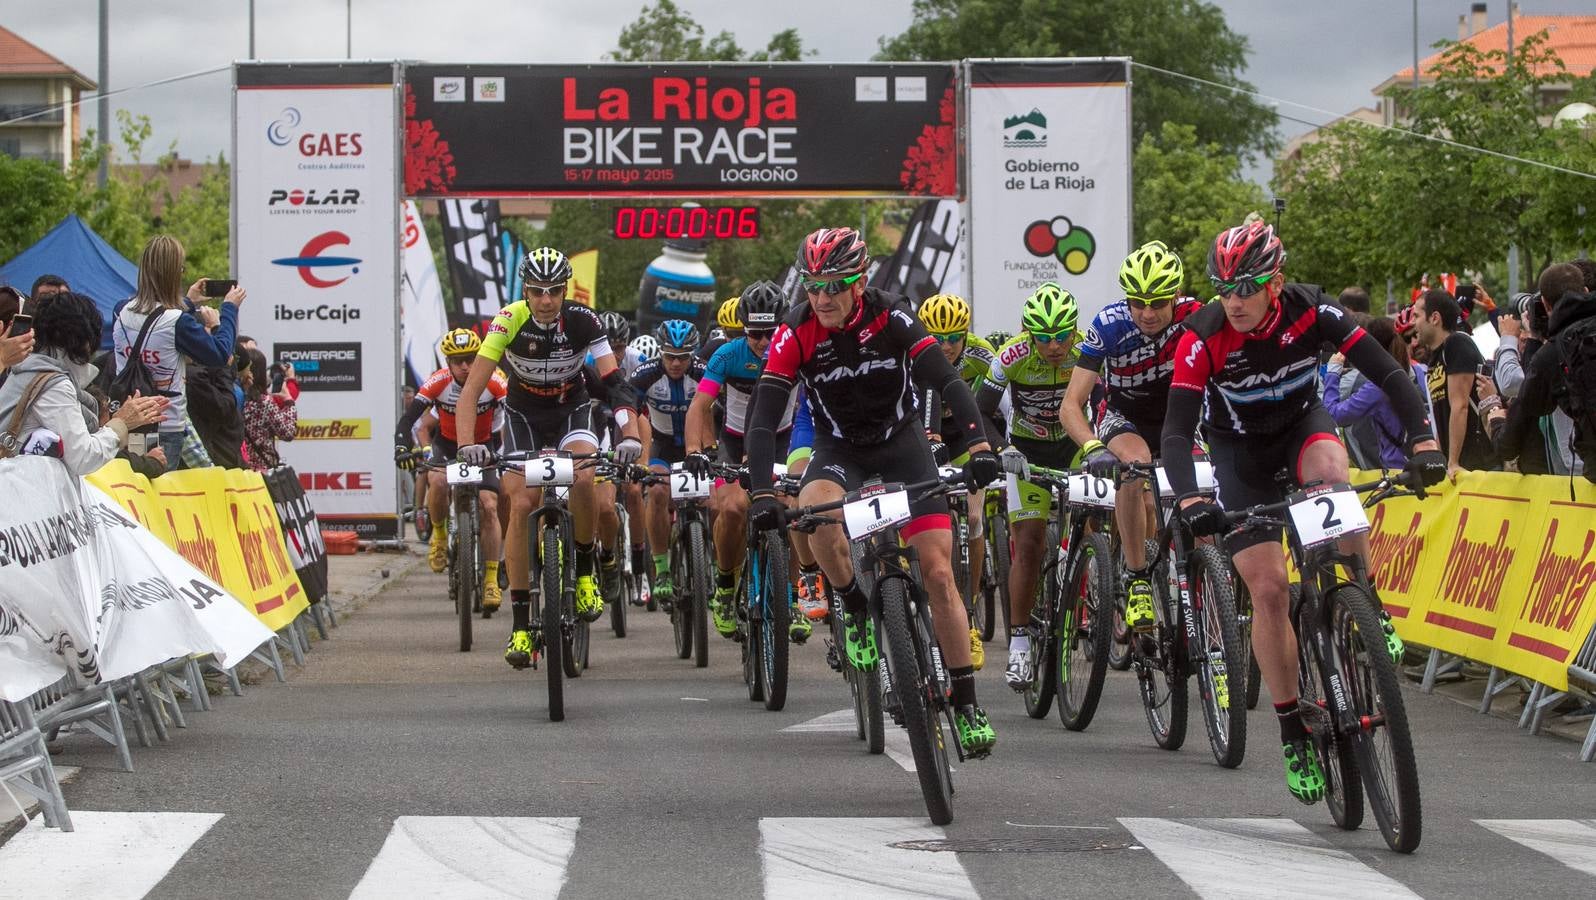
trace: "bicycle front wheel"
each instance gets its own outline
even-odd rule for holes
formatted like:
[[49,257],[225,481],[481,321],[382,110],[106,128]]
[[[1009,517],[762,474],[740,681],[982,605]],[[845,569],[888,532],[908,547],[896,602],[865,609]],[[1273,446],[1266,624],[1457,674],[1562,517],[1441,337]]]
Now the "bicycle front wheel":
[[[1022,693],[1027,714],[1036,720],[1046,717],[1051,708],[1059,681],[1060,643],[1057,634],[1063,614],[1060,607],[1060,593],[1057,564],[1044,564],[1039,575],[1037,600],[1033,607],[1030,638],[1031,680]],[[1047,525],[1043,560],[1057,559],[1059,544],[1059,526],[1056,522]]]
[[455,566],[458,570],[450,575],[457,585],[457,614],[459,622],[460,652],[470,652],[473,640],[473,617],[480,604],[483,574],[479,560],[480,552],[478,525],[478,507],[473,495],[460,499],[456,522],[459,531],[454,537],[457,550]]
[[1351,735],[1369,804],[1388,846],[1396,852],[1412,853],[1422,838],[1422,815],[1417,764],[1396,668],[1389,655],[1381,622],[1369,593],[1360,585],[1345,583],[1335,586],[1325,598],[1341,679],[1350,688],[1350,699],[1361,727]]
[[681,659],[689,659],[693,653],[693,636],[691,584],[689,573],[689,551],[677,533],[669,548],[670,573],[677,595],[669,611],[677,657]]
[[[689,577],[691,619],[694,662],[695,668],[705,668],[708,664],[709,632],[709,616],[708,603],[711,593],[710,557],[708,552],[703,521],[690,522],[688,531]],[[675,602],[678,608],[683,606],[683,600],[679,595]],[[678,595],[682,589],[679,585],[677,589]]]
[[[1327,783],[1327,805],[1337,826],[1344,830],[1356,830],[1362,823],[1364,816],[1362,785],[1356,755],[1348,739],[1332,725],[1329,711],[1330,697],[1321,684],[1322,667],[1316,641],[1311,639],[1318,630],[1299,619],[1294,621],[1298,640],[1299,670],[1299,704]],[[1300,583],[1290,585],[1290,608],[1296,615],[1300,610]]]
[[760,537],[758,601],[762,614],[760,661],[764,686],[764,704],[768,711],[779,711],[784,707],[788,684],[790,642],[788,630],[791,622],[792,590],[788,567],[788,554],[784,536],[777,532],[766,532]]
[[[988,537],[989,557],[988,561],[992,570],[994,586],[993,593],[993,604],[999,607],[1005,638],[1011,629],[1009,593],[1009,580],[1011,561],[1008,527],[1004,512],[1000,508],[998,514],[991,519],[991,525]],[[995,616],[992,620],[995,626],[997,620]]]
[[1111,612],[1114,595],[1114,564],[1108,540],[1102,533],[1086,536],[1084,551],[1076,571],[1068,573],[1064,588],[1065,600],[1061,605],[1063,621],[1059,627],[1058,672],[1058,709],[1061,722],[1069,731],[1082,731],[1088,727],[1095,713],[1106,677],[1112,639]]
[[1154,578],[1156,627],[1152,634],[1133,632],[1129,638],[1155,650],[1139,654],[1135,664],[1146,721],[1157,745],[1162,749],[1175,751],[1183,745],[1187,730],[1188,685],[1186,676],[1177,660],[1172,658],[1178,651],[1178,646],[1184,639],[1179,622],[1170,617],[1177,608],[1170,593],[1175,589],[1169,578]]
[[549,715],[551,721],[563,721],[564,641],[562,637],[561,611],[563,607],[562,573],[564,569],[558,530],[554,527],[543,527],[541,553],[537,558],[540,572],[540,600],[542,608],[543,651],[548,685]]
[[946,760],[946,743],[933,693],[939,688],[933,675],[929,658],[922,660],[909,607],[911,602],[907,581],[900,576],[888,576],[878,584],[889,669],[908,733],[917,776],[930,820],[935,825],[948,825],[952,820],[952,783]]
[[610,602],[609,613],[611,627],[616,638],[625,638],[627,633],[627,611],[636,583],[629,571],[632,559],[629,520],[624,504],[618,501],[615,505],[619,524],[616,539],[616,564],[621,570],[620,582],[621,588],[619,595]]
[[1243,760],[1246,744],[1246,708],[1233,691],[1245,669],[1242,661],[1237,619],[1232,601],[1233,591],[1230,568],[1216,547],[1205,543],[1196,547],[1189,558],[1188,580],[1191,588],[1192,614],[1196,619],[1196,644],[1188,644],[1188,654],[1195,665],[1206,728],[1212,752],[1218,765],[1235,769]]

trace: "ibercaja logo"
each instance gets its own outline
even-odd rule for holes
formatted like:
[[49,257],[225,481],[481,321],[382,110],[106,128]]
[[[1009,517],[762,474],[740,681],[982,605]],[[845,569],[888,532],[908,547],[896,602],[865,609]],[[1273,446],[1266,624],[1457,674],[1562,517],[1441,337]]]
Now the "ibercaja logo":
[[1070,275],[1081,275],[1088,269],[1096,249],[1095,239],[1089,231],[1073,224],[1067,217],[1058,216],[1048,220],[1038,220],[1025,227],[1023,234],[1025,248],[1033,255],[1038,257],[1055,256]]

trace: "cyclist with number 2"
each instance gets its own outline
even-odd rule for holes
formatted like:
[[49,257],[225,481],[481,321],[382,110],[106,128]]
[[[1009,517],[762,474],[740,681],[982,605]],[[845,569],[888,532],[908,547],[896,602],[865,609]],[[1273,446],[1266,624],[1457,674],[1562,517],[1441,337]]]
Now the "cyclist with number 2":
[[[937,469],[916,408],[916,390],[934,388],[954,407],[959,432],[971,454],[965,472],[972,485],[984,486],[1000,473],[971,392],[937,349],[937,343],[916,318],[906,298],[866,287],[862,279],[870,257],[864,241],[853,228],[820,229],[803,240],[796,263],[808,299],[791,310],[775,334],[748,419],[747,441],[751,490],[750,519],[758,529],[779,528],[785,506],[773,487],[772,466],[777,449],[776,432],[795,386],[801,380],[807,392],[816,428],[814,453],[805,471],[798,503],[805,506],[835,502],[872,476],[907,484],[937,479]],[[953,577],[949,518],[945,499],[932,495],[915,501],[899,534],[917,551],[937,637],[950,676],[958,739],[967,757],[987,755],[996,739],[987,715],[977,704],[965,609]],[[845,607],[845,653],[858,670],[875,671],[879,656],[865,588],[856,581],[846,535],[837,526],[817,528],[809,544]]]
[[[530,252],[519,265],[524,297],[498,312],[470,369],[463,392],[470,397],[487,385],[502,358],[513,377],[506,408],[505,448],[509,453],[558,449],[580,455],[595,452],[598,446],[583,368],[584,357],[589,353],[623,434],[614,451],[617,461],[634,464],[643,450],[637,435],[634,392],[623,376],[598,317],[591,309],[564,298],[572,272],[565,254],[543,246]],[[506,563],[510,581],[513,621],[505,659],[514,668],[526,668],[537,651],[530,628],[529,518],[534,505],[523,474],[512,470],[502,474],[503,493],[511,508],[506,538]],[[595,579],[595,488],[592,468],[579,467],[569,494],[575,541],[575,613],[586,622],[596,621],[605,610]],[[491,460],[491,450],[480,443],[459,448],[459,459],[479,466]],[[457,412],[457,427],[466,432],[475,426],[475,410],[465,406]]]
[[[1348,457],[1318,396],[1318,350],[1327,340],[1390,398],[1412,445],[1408,470],[1432,485],[1446,476],[1446,458],[1439,450],[1418,389],[1390,356],[1316,286],[1287,283],[1281,271],[1285,253],[1271,226],[1256,220],[1221,233],[1210,248],[1207,267],[1220,299],[1191,316],[1179,341],[1161,444],[1162,459],[1186,524],[1198,537],[1226,531],[1225,511],[1281,501],[1285,495],[1275,475],[1286,469],[1300,483],[1346,483],[1349,479]],[[1227,536],[1225,544],[1254,604],[1253,649],[1280,723],[1288,789],[1300,801],[1311,804],[1325,797],[1327,781],[1308,738],[1298,703],[1298,654],[1288,606],[1288,582],[1280,528],[1243,529]],[[1210,447],[1220,503],[1193,496],[1197,486],[1191,451],[1200,416]],[[1347,542],[1367,555],[1366,534]]]

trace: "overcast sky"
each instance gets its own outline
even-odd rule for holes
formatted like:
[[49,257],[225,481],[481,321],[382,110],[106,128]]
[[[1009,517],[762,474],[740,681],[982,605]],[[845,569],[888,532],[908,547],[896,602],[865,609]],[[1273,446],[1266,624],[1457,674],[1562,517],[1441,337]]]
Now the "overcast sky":
[[[643,0],[587,0],[580,4],[539,0],[353,0],[353,53],[356,58],[399,58],[443,62],[588,62],[613,49],[619,30],[637,16]],[[1277,0],[1218,0],[1233,29],[1251,38],[1253,49],[1247,77],[1264,94],[1340,113],[1372,103],[1371,88],[1412,61],[1412,5],[1398,0],[1340,0],[1324,3],[1282,3]],[[248,0],[111,0],[111,88],[120,89],[217,66],[248,55]],[[733,0],[677,0],[709,33],[730,29],[745,48],[761,47],[773,32],[796,26],[818,61],[865,61],[876,51],[879,36],[899,33],[910,20],[911,0],[806,0],[802,4]],[[230,78],[226,71],[179,83],[133,91],[112,98],[113,107],[150,116],[154,129],[152,157],[175,141],[180,155],[202,161],[228,148]],[[262,59],[343,58],[345,48],[345,3],[338,0],[256,0],[256,55]],[[97,0],[5,0],[0,5],[0,23],[93,79],[97,77]],[[1457,19],[1471,4],[1454,0],[1420,0],[1419,38],[1425,56],[1434,41],[1457,36]],[[1592,13],[1592,0],[1537,0],[1522,5],[1525,13]],[[1325,116],[1283,104],[1281,114],[1318,123]],[[1506,2],[1492,0],[1489,22],[1505,19]],[[1282,120],[1282,136],[1297,134],[1309,125]],[[86,103],[86,120],[92,124],[96,112]]]

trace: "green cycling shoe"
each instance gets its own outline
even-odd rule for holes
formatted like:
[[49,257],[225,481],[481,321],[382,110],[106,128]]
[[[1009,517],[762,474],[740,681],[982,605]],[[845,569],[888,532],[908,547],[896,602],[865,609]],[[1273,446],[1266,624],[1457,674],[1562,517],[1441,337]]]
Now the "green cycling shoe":
[[734,608],[735,588],[723,588],[717,587],[714,594],[709,603],[712,622],[716,630],[722,637],[730,638],[735,635],[737,626]]
[[1299,740],[1288,741],[1283,744],[1287,786],[1294,797],[1304,804],[1311,805],[1323,799],[1326,793],[1326,779],[1310,739],[1303,738]]
[[530,667],[533,654],[533,645],[529,632],[525,630],[514,630],[510,635],[505,653],[505,661],[515,669],[524,669]]
[[995,743],[995,732],[985,712],[979,706],[967,705],[958,708],[955,712],[955,723],[958,739],[965,759],[979,759],[988,756]]
[[874,669],[880,660],[873,619],[865,615],[849,613],[845,615],[844,645],[848,659],[857,670],[866,671]]
[[1388,611],[1381,609],[1379,614],[1388,652],[1394,665],[1398,665],[1402,663],[1405,652],[1405,644],[1397,633]]
[[804,645],[813,632],[813,628],[809,620],[795,602],[790,608],[790,619],[788,637],[793,644]]
[[577,577],[575,593],[575,614],[581,621],[590,623],[595,621],[602,616],[605,608],[603,599],[593,576],[585,575]]
[[651,597],[663,610],[670,611],[673,607],[675,591],[673,582],[669,572],[656,572],[651,583]]

